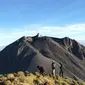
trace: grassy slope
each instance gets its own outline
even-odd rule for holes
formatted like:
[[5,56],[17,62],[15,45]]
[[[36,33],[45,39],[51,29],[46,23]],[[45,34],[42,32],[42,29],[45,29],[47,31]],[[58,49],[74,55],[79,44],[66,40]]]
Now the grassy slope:
[[47,74],[43,76],[41,74],[37,73],[30,73],[16,72],[18,73],[9,74],[2,76],[4,75],[0,75],[0,85],[44,85],[45,82],[49,82],[48,83],[47,85],[85,85],[85,82],[77,81],[73,80],[69,78],[61,78],[61,77],[57,75],[54,77],[51,75],[47,75]]

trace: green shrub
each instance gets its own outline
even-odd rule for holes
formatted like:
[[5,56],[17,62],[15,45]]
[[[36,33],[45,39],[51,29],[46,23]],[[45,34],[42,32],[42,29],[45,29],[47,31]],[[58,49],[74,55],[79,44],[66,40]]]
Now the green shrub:
[[25,72],[21,72],[21,71],[17,73],[18,78],[20,76],[25,76],[24,73]]
[[0,74],[0,78],[4,76],[3,74]]
[[4,82],[4,85],[11,85],[13,84],[9,81],[11,80],[8,80]]
[[21,82],[17,79],[16,79],[12,82],[13,85],[17,85]]

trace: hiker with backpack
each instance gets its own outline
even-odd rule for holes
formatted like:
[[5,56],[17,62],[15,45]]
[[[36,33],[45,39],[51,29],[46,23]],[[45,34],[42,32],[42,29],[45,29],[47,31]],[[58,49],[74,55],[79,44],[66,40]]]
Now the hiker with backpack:
[[54,60],[53,59],[51,66],[52,64],[52,75],[55,76],[56,72],[55,67],[56,65]]
[[38,69],[41,74],[43,75],[45,71],[44,70],[43,66],[37,66]]
[[61,62],[60,65],[60,70],[59,74],[62,78],[63,76],[63,66]]

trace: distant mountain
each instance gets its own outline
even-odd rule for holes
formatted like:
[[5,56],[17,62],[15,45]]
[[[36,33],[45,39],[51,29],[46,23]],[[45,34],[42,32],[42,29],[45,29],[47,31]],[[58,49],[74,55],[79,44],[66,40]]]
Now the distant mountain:
[[47,73],[51,73],[52,70],[51,67],[52,60],[55,60],[56,62],[56,72],[58,75],[60,70],[59,68],[60,64],[59,63],[60,61],[63,65],[64,76],[65,76],[77,79],[85,80],[85,47],[79,43],[75,40],[71,39],[67,37],[61,38],[57,38],[45,36],[39,37],[41,36],[37,35],[33,37],[25,37],[25,36],[19,39],[6,47],[5,48],[5,49],[0,52],[0,73],[7,73],[19,71],[24,71],[28,70],[30,72],[36,72],[37,70],[36,66],[38,65],[42,65]]

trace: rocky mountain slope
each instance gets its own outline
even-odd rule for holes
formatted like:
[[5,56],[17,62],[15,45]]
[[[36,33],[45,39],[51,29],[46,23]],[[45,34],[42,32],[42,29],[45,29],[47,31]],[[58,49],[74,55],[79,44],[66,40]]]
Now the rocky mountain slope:
[[28,70],[30,72],[36,72],[37,70],[36,66],[38,65],[42,65],[47,73],[51,73],[52,70],[51,67],[52,60],[55,60],[56,62],[56,72],[58,75],[60,70],[59,68],[60,64],[59,63],[60,61],[63,65],[64,76],[70,77],[76,79],[85,80],[85,48],[84,46],[80,44],[76,41],[67,37],[61,39],[52,37],[44,36],[39,37],[37,34],[36,36],[32,37],[25,37],[25,36],[19,39],[6,47],[5,49],[0,52],[0,73],[4,73],[2,74],[8,73],[20,71],[24,71]]

